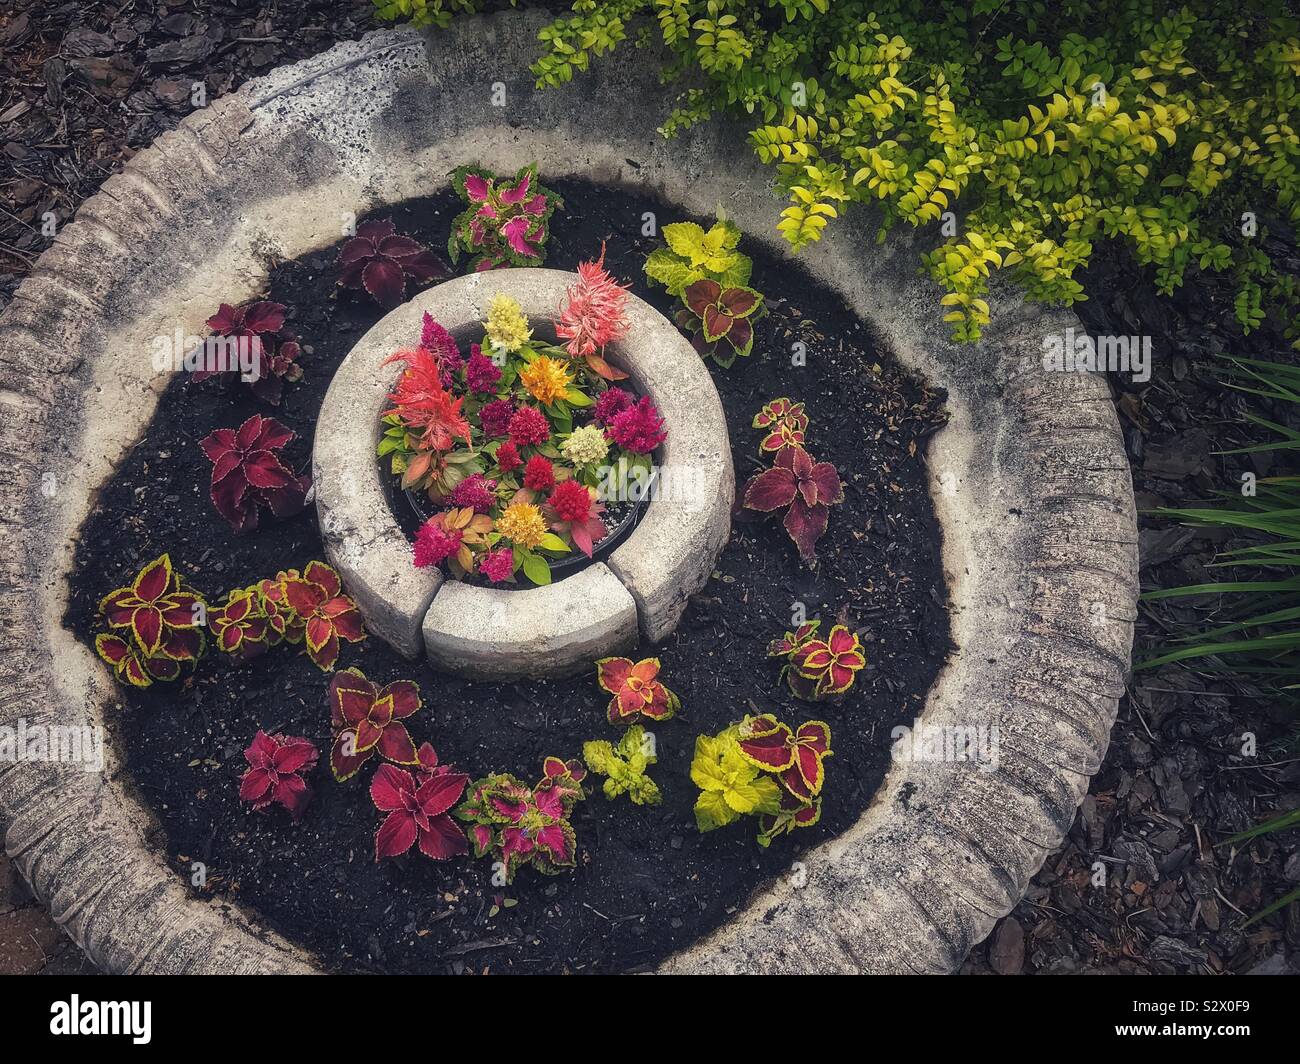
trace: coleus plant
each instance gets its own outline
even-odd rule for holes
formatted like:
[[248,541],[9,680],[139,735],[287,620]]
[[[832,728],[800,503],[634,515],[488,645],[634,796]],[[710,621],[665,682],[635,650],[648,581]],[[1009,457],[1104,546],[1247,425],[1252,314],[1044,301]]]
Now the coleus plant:
[[804,562],[810,566],[816,562],[815,544],[827,528],[830,507],[844,501],[844,489],[835,466],[826,462],[816,462],[803,447],[787,447],[777,453],[772,467],[756,475],[746,484],[743,494],[743,507],[760,512],[785,511],[783,525],[797,547]]
[[843,624],[834,624],[824,639],[817,637],[820,620],[808,621],[769,644],[767,656],[785,659],[781,674],[792,694],[805,701],[819,701],[841,696],[851,688],[859,671],[865,667],[866,659],[858,635]]
[[155,680],[175,680],[180,674],[183,663],[193,665],[202,654],[205,644],[203,630],[207,608],[202,596],[184,584],[166,553],[142,567],[130,585],[113,590],[101,600],[99,609],[112,631],[98,635],[95,641],[97,654],[113,667],[118,679],[136,687],[148,687]]
[[776,814],[780,809],[781,791],[776,781],[762,769],[743,756],[739,748],[736,724],[714,736],[698,735],[690,771],[691,779],[700,790],[694,809],[698,830],[705,832],[729,825],[746,815]]
[[316,765],[318,758],[317,748],[308,739],[280,734],[271,735],[259,730],[244,755],[249,767],[241,778],[240,799],[250,803],[255,811],[266,812],[272,804],[279,804],[287,810],[294,822],[299,821],[313,792],[305,777]]
[[261,507],[269,508],[277,517],[291,517],[303,509],[311,484],[310,475],[297,475],[283,461],[280,452],[297,435],[274,419],[253,414],[237,430],[228,428],[215,430],[201,441],[201,447],[213,465],[210,492],[214,507],[238,534],[257,529]]
[[436,754],[428,744],[423,745],[428,748],[426,758],[432,760],[433,766],[427,771],[412,772],[389,764],[381,765],[372,780],[369,794],[377,810],[387,814],[375,837],[376,861],[406,853],[418,842],[419,851],[433,860],[443,860],[469,852],[469,846],[464,832],[449,813],[463,795],[469,776],[448,766],[437,765]]
[[754,717],[746,716],[738,727],[736,738],[741,754],[754,765],[767,772],[775,773],[784,789],[802,802],[810,803],[821,794],[825,776],[824,759],[832,755],[830,727],[821,720],[806,721],[795,730],[768,713]]
[[409,680],[399,680],[380,687],[368,679],[361,670],[352,667],[338,672],[332,677],[328,691],[333,739],[330,757],[331,770],[339,783],[350,779],[375,755],[400,765],[414,766],[420,764],[419,754],[404,722],[422,707],[419,685]]
[[693,222],[671,223],[663,227],[662,234],[667,246],[652,251],[644,263],[644,271],[649,281],[663,285],[671,295],[681,296],[689,286],[703,279],[709,279],[725,287],[748,286],[752,267],[752,260],[737,250],[742,233],[734,223],[720,217],[708,231]]
[[689,285],[682,294],[683,305],[674,317],[678,326],[691,335],[692,344],[701,355],[709,355],[720,367],[729,368],[738,356],[748,356],[752,350],[754,338],[753,319],[763,311],[763,296],[752,288],[741,286],[724,287],[716,281],[706,278]]
[[307,654],[322,671],[332,670],[339,656],[340,641],[361,642],[365,636],[361,614],[353,600],[342,592],[341,580],[333,568],[320,561],[311,561],[300,574],[292,569],[280,579],[280,594],[284,605],[293,610],[302,621]]
[[407,235],[398,234],[392,220],[370,220],[358,226],[355,235],[343,245],[336,264],[342,267],[338,282],[341,287],[364,290],[383,308],[391,309],[399,305],[406,297],[408,285],[421,285],[450,275],[450,269],[425,246]]
[[471,269],[477,272],[508,266],[540,266],[544,261],[550,219],[555,209],[564,207],[562,198],[539,182],[535,163],[519,169],[513,179],[501,177],[477,166],[462,166],[453,172],[452,185],[467,206],[453,221],[447,252],[455,264],[463,252],[472,255]]
[[576,865],[576,836],[569,819],[576,802],[585,798],[582,782],[587,772],[579,761],[549,757],[544,760],[544,778],[531,789],[511,774],[497,773],[475,781],[469,788],[468,798],[453,814],[468,825],[467,832],[475,857],[491,856],[500,866],[507,884],[512,882],[519,869],[529,864],[542,874],[553,875]]
[[760,455],[777,454],[790,447],[804,448],[809,422],[802,403],[795,403],[787,397],[781,397],[766,403],[752,421],[752,427],[764,430],[764,435],[759,446]]
[[607,716],[610,724],[627,724],[641,717],[653,720],[666,720],[674,716],[680,705],[680,699],[658,679],[661,666],[659,658],[646,658],[636,662],[624,657],[607,657],[596,662],[598,685],[613,696],[607,708]]
[[[191,379],[198,381],[221,376],[228,384],[244,377],[255,396],[273,405],[280,405],[285,381],[294,382],[302,378],[302,368],[298,363],[301,347],[295,334],[285,326],[287,308],[281,303],[259,300],[238,305],[220,304],[217,313],[207,319],[206,325],[217,336],[226,338],[222,368],[201,366],[193,371]],[[231,342],[240,346],[233,354],[229,348]]]
[[640,724],[629,727],[616,746],[605,740],[585,742],[583,748],[583,758],[589,770],[606,778],[602,787],[606,798],[614,799],[626,793],[636,805],[656,805],[662,800],[658,785],[647,775],[647,767],[658,762],[653,739]]

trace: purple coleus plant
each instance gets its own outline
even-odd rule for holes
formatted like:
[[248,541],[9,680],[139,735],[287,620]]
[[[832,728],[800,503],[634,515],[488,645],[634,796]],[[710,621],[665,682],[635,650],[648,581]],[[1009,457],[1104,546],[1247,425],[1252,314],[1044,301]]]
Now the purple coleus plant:
[[371,220],[358,226],[355,236],[344,244],[337,261],[342,268],[338,283],[343,287],[364,290],[383,308],[391,309],[399,305],[406,296],[408,284],[419,285],[451,275],[447,265],[422,244],[409,236],[397,233],[392,220]]
[[211,477],[211,498],[216,509],[238,534],[257,529],[260,509],[267,506],[277,517],[293,516],[303,509],[311,483],[310,475],[297,475],[282,459],[280,451],[297,435],[275,419],[253,415],[237,429],[227,428],[217,429],[202,440],[200,445],[213,465]]
[[817,461],[802,447],[790,446],[778,452],[772,467],[758,474],[747,483],[743,495],[743,508],[763,512],[785,511],[783,525],[798,548],[801,558],[810,566],[816,561],[815,544],[827,528],[830,507],[844,501],[843,485],[834,464]]
[[254,301],[237,306],[221,303],[216,314],[207,319],[206,325],[221,342],[205,341],[201,358],[191,374],[195,382],[218,376],[230,384],[242,378],[258,398],[272,405],[280,405],[285,380],[293,382],[302,378],[302,369],[297,360],[302,352],[297,336],[285,326],[287,308],[282,304],[269,301]]
[[468,207],[454,220],[447,250],[454,264],[462,252],[472,255],[471,268],[476,272],[509,266],[540,266],[545,260],[545,245],[549,235],[549,221],[554,210],[563,206],[562,198],[538,182],[536,164],[529,164],[518,171],[513,179],[499,177],[479,167],[460,167],[453,173],[452,184]]

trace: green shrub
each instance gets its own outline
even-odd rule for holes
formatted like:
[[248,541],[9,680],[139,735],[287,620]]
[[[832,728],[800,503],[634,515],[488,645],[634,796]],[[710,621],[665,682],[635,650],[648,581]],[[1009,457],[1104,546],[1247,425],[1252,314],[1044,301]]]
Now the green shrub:
[[[898,222],[935,227],[935,247],[923,255],[924,270],[947,291],[942,300],[956,339],[975,340],[989,317],[988,280],[992,270],[1008,270],[1033,300],[1068,304],[1086,298],[1075,275],[1102,238],[1124,241],[1166,294],[1181,286],[1188,268],[1231,272],[1236,284],[1235,317],[1245,333],[1259,326],[1267,309],[1277,313],[1300,348],[1300,297],[1294,277],[1280,275],[1261,246],[1270,216],[1292,225],[1300,215],[1300,148],[1291,117],[1300,107],[1300,21],[1276,15],[1271,0],[1192,0],[1177,8],[1150,0],[985,0],[949,5],[873,0],[577,0],[573,16],[558,18],[538,35],[545,51],[532,67],[539,86],[562,84],[625,41],[637,17],[652,17],[673,58],[665,79],[686,78],[660,131],[669,136],[719,112],[738,114],[754,124],[749,139],[790,201],[778,228],[795,249],[814,241],[848,203],[873,202],[884,212],[880,238]],[[379,0],[389,10],[413,0]]]

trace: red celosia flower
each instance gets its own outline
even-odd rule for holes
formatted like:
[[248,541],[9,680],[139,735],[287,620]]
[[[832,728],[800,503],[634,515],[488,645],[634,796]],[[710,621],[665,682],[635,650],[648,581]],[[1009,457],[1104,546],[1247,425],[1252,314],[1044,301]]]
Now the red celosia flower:
[[428,520],[418,530],[413,548],[414,565],[421,568],[440,564],[459,550],[464,535],[460,529],[447,529],[436,517]]
[[285,603],[301,617],[305,624],[305,639],[308,656],[323,671],[330,671],[337,661],[341,641],[360,642],[365,636],[361,615],[354,601],[342,593],[341,582],[335,570],[319,561],[311,561],[300,577],[292,572],[280,581]]
[[376,860],[405,854],[418,841],[420,852],[433,859],[441,860],[469,852],[469,847],[464,832],[451,818],[449,811],[460,799],[469,780],[468,775],[447,770],[418,774],[418,779],[409,772],[391,765],[381,765],[371,783],[370,794],[376,809],[389,814],[375,836]]
[[[248,345],[250,354],[254,356],[249,363],[249,387],[257,397],[273,405],[278,405],[281,400],[284,380],[296,381],[302,378],[302,369],[297,363],[301,348],[294,333],[284,327],[286,307],[282,304],[268,301],[255,301],[235,307],[223,302],[205,324],[218,336],[231,337]],[[232,381],[243,376],[245,365],[226,365],[222,367],[203,366],[192,372],[192,379],[199,381],[215,376],[223,376]]]
[[470,357],[466,366],[466,384],[471,391],[478,393],[486,393],[491,392],[501,377],[501,369],[489,358],[482,354],[480,344],[472,344]]
[[541,444],[549,438],[550,426],[545,415],[535,408],[526,405],[520,407],[510,419],[508,430],[511,441],[518,447],[523,447]]
[[567,289],[556,325],[556,333],[559,339],[568,341],[566,348],[571,357],[585,359],[592,371],[608,380],[626,379],[627,374],[610,365],[603,357],[603,350],[608,343],[623,339],[630,326],[626,315],[627,289],[618,284],[603,267],[605,248],[603,242],[599,259],[580,263],[577,268],[578,278]]
[[534,491],[544,491],[555,485],[555,476],[553,464],[546,458],[539,454],[530,458],[525,466],[523,481],[524,488]]
[[432,353],[438,363],[441,382],[444,388],[450,388],[455,373],[463,367],[464,363],[457,344],[449,332],[433,319],[427,310],[423,315],[420,347]]
[[380,688],[354,666],[336,673],[330,682],[328,694],[334,740],[330,756],[331,771],[340,783],[350,778],[376,753],[385,759],[402,765],[416,765],[419,760],[417,750],[403,721],[421,708],[422,703],[418,684],[409,680],[399,680]]
[[824,721],[807,721],[795,731],[771,715],[763,715],[755,718],[748,718],[741,726],[738,742],[742,755],[753,764],[766,771],[778,773],[781,782],[791,794],[805,802],[811,802],[820,793],[824,780],[823,760],[832,754],[830,746],[830,728]]
[[611,657],[596,661],[598,684],[613,696],[606,712],[611,724],[630,723],[638,714],[654,720],[664,720],[672,717],[681,704],[679,698],[659,681],[660,661],[656,658],[647,658],[635,663],[625,657]]
[[343,267],[338,283],[345,287],[364,289],[382,306],[390,309],[397,306],[405,296],[408,281],[419,284],[451,274],[446,265],[421,244],[408,236],[396,234],[392,220],[371,220],[357,227],[356,236],[344,244],[337,261]]
[[244,755],[250,766],[241,779],[240,799],[251,803],[254,811],[264,811],[272,804],[281,804],[297,823],[313,793],[303,776],[317,764],[318,751],[310,741],[301,737],[289,737],[282,734],[269,735],[259,730]]
[[496,460],[500,469],[503,474],[511,472],[522,464],[517,448],[513,442],[507,440],[498,447],[496,454]]
[[253,415],[237,429],[218,429],[203,439],[199,445],[213,464],[210,492],[214,506],[238,533],[253,531],[258,525],[260,506],[268,506],[277,517],[291,516],[302,510],[311,481],[309,475],[297,476],[282,462],[278,452],[296,437],[294,433],[274,419]]
[[592,556],[594,545],[607,535],[608,531],[601,517],[605,507],[595,499],[593,491],[575,480],[568,480],[557,484],[547,502],[546,510],[553,530],[562,534],[567,533],[571,539],[588,557]]
[[[202,597],[182,587],[181,579],[174,571],[168,554],[164,554],[141,569],[130,586],[115,589],[100,602],[100,609],[112,629],[129,629],[140,658],[134,665],[115,643],[96,644],[100,654],[133,685],[144,686],[142,668],[158,679],[173,679],[179,672],[179,662],[196,661],[203,651],[203,636],[200,629]],[[175,669],[165,664],[168,659],[175,664]]]
[[805,562],[812,564],[815,560],[815,544],[827,527],[830,506],[844,501],[844,491],[835,466],[829,463],[817,463],[802,447],[787,447],[778,453],[773,466],[752,478],[745,487],[742,504],[748,509],[769,512],[788,507],[783,523]]
[[510,421],[515,411],[514,405],[507,397],[493,400],[483,405],[479,412],[479,419],[484,435],[490,439],[505,436],[508,431]]
[[513,572],[513,551],[508,548],[502,548],[497,550],[484,553],[479,562],[479,572],[493,583],[500,583],[510,578]]
[[649,396],[643,396],[635,406],[630,406],[613,416],[606,430],[606,435],[625,450],[640,454],[649,454],[666,439],[667,433],[663,426],[663,421]]
[[592,418],[597,425],[608,426],[613,417],[629,407],[633,402],[633,395],[620,387],[610,387],[600,394],[593,408]]
[[458,483],[449,496],[449,501],[453,506],[472,509],[479,513],[489,513],[496,504],[495,491],[496,481],[487,479],[483,474],[473,474]]
[[[421,349],[400,351],[384,360],[383,366],[395,361],[405,362],[407,367],[397,382],[396,390],[387,397],[396,406],[380,415],[384,418],[395,413],[407,427],[420,433],[419,450],[441,452],[452,449],[457,436],[470,443],[470,425],[461,412],[464,398],[453,398],[443,385],[438,360],[429,350]],[[423,458],[426,470],[431,456],[421,454],[411,465]],[[411,477],[409,467],[407,476],[410,481],[418,480],[419,476]]]
[[568,480],[557,484],[548,501],[558,519],[565,522],[581,522],[590,517],[594,501],[588,488],[575,480]]

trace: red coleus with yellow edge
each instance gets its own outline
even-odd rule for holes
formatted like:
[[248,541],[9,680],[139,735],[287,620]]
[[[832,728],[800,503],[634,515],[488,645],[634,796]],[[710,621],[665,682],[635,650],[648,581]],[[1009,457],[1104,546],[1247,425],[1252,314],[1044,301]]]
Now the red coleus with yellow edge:
[[762,309],[763,296],[753,289],[742,286],[724,287],[713,279],[704,278],[686,287],[682,294],[683,307],[675,317],[679,326],[692,332],[692,344],[701,355],[710,354],[721,367],[730,367],[737,356],[748,356],[752,350],[754,335],[752,317]]
[[639,715],[654,720],[665,720],[671,718],[680,706],[680,699],[659,680],[660,662],[658,658],[646,658],[634,663],[630,658],[610,657],[596,661],[598,684],[613,696],[606,713],[611,724],[630,723]]
[[802,403],[796,403],[784,397],[769,401],[753,419],[752,426],[765,432],[760,444],[760,454],[774,454],[790,447],[804,447],[809,421]]
[[333,568],[319,561],[311,561],[299,576],[294,570],[284,575],[280,582],[284,603],[303,620],[306,646],[309,657],[321,670],[330,671],[337,662],[341,641],[360,642],[365,636],[361,615],[352,599],[342,593],[340,577]]
[[240,799],[251,803],[254,811],[264,811],[274,804],[282,804],[296,823],[300,818],[313,792],[303,776],[314,768],[318,759],[318,751],[310,741],[301,737],[291,737],[281,734],[269,735],[259,730],[244,755],[249,767],[241,779]]
[[[140,570],[130,586],[116,588],[101,600],[100,610],[109,625],[136,651],[137,665],[130,665],[131,656],[126,654],[111,640],[97,641],[97,648],[105,659],[136,686],[147,686],[138,667],[142,665],[157,679],[174,679],[173,670],[161,662],[195,662],[203,651],[204,641],[202,630],[206,605],[199,594],[183,586],[180,576],[174,570],[168,554],[163,554]],[[153,671],[152,662],[157,662],[158,671]]]
[[396,681],[381,688],[370,680],[356,667],[339,671],[331,680],[328,693],[334,739],[330,757],[331,771],[340,783],[350,778],[377,753],[385,759],[403,765],[418,765],[421,759],[403,721],[421,709],[422,702],[418,684],[409,680]]
[[769,846],[773,839],[799,828],[811,827],[819,822],[822,808],[822,800],[819,795],[810,803],[805,803],[785,789],[781,796],[780,807],[775,814],[760,815],[758,841],[759,845],[765,848]]
[[832,754],[830,728],[824,721],[807,721],[794,730],[770,714],[746,718],[740,725],[737,740],[742,756],[757,768],[776,774],[787,791],[803,803],[811,803],[821,791],[824,781],[823,760]]
[[785,509],[784,527],[798,548],[801,557],[809,566],[816,561],[815,544],[827,528],[830,506],[844,502],[844,489],[835,466],[825,462],[816,462],[804,448],[791,446],[779,451],[772,467],[758,474],[747,483],[743,495],[744,508],[764,512],[771,512]]
[[802,625],[794,632],[788,632],[780,639],[772,641],[768,648],[768,657],[781,657],[787,659],[781,674],[793,695],[807,701],[816,701],[837,697],[850,689],[858,673],[867,663],[858,635],[844,625],[834,625],[825,639],[817,638],[820,621],[813,620]]
[[[469,846],[464,832],[448,813],[460,800],[469,779],[467,774],[456,772],[449,766],[437,766],[429,772],[412,772],[385,763],[376,772],[370,786],[371,799],[378,810],[388,814],[375,836],[376,861],[406,853],[418,842],[419,851],[433,860],[443,860],[469,852]],[[429,753],[435,763],[437,757],[429,746]]]
[[209,612],[209,624],[218,648],[224,652],[250,657],[266,649],[269,623],[256,588],[231,590],[224,605]]
[[172,681],[180,675],[181,663],[163,655],[146,656],[140,653],[134,643],[112,633],[99,633],[95,639],[96,651],[105,662],[112,666],[119,681],[141,688],[150,686],[154,680]]

